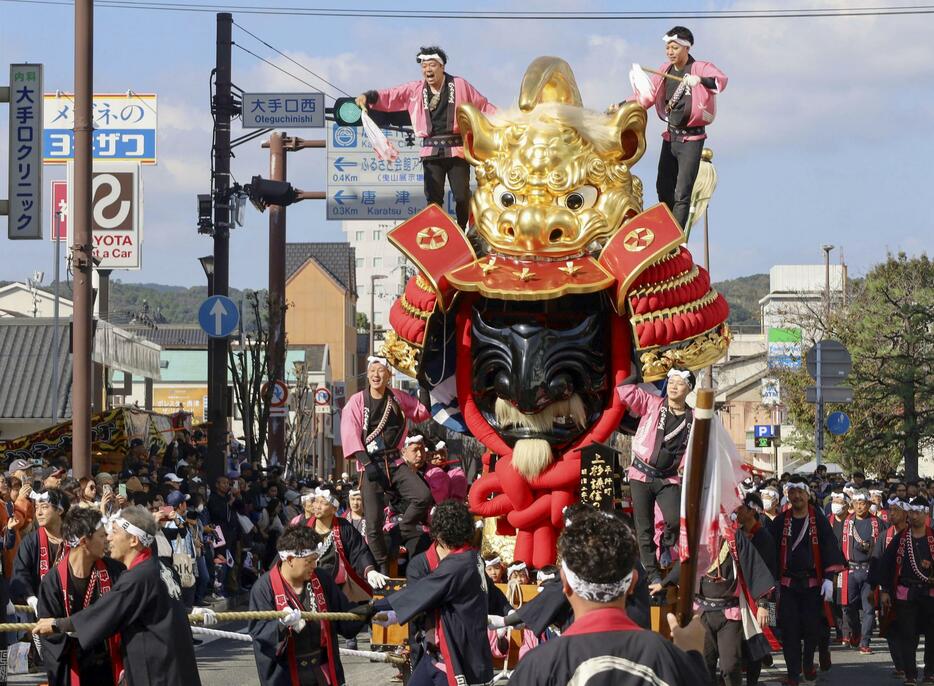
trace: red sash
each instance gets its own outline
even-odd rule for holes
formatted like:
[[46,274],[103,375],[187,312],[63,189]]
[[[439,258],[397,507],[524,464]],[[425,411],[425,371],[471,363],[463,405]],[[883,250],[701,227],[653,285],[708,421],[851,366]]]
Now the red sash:
[[432,543],[426,551],[426,560],[428,563],[429,571],[434,571],[440,563],[440,559],[438,555],[436,544]]
[[[853,520],[855,516],[851,514],[844,520],[843,529],[843,538],[842,551],[846,561],[850,562],[850,540],[853,535]],[[849,570],[847,566],[842,573],[842,579],[840,604],[844,606],[848,604],[848,584]],[[879,521],[875,516],[869,515],[871,522],[873,540],[877,539],[879,534]]]
[[[810,586],[818,585],[823,576],[823,569],[818,538],[815,509],[809,505],[808,510],[808,522],[804,525],[809,527],[812,551],[812,558],[814,563],[816,579],[811,580]],[[793,517],[790,512],[786,515],[780,546],[780,584],[785,585],[790,585],[790,577],[785,576],[790,551],[788,543],[791,533]]]
[[[339,524],[343,519],[335,515],[332,521],[332,537],[339,560],[339,564],[343,566],[344,570],[358,586],[360,586],[371,598],[373,595],[373,589],[368,583],[355,569],[350,563],[346,555],[341,537]],[[312,518],[306,522],[306,527],[315,528],[316,519]],[[334,577],[337,578],[337,572]]]
[[[79,611],[89,606],[92,602],[90,598],[95,580],[95,574],[100,596],[111,591],[111,579],[106,566],[102,560],[97,560],[94,564],[86,596],[83,600],[83,607],[78,607]],[[115,684],[119,683],[123,670],[123,665],[121,649],[121,636],[119,632],[106,639]],[[65,616],[72,616],[68,591],[68,576],[69,572],[68,561],[69,556],[67,551],[57,566],[57,570],[62,591]],[[73,647],[70,651],[70,686],[80,686],[80,672],[78,668],[78,660],[77,649]]]
[[[892,585],[892,589],[896,596],[904,560],[906,543],[911,537],[911,528],[909,526],[901,533],[897,550],[895,574]],[[931,557],[934,561],[934,532],[930,527],[926,527],[926,537]],[[929,590],[929,595],[934,596],[934,588]],[[923,581],[919,578],[918,581]]]
[[63,538],[55,562],[50,561],[49,546],[49,539],[45,527],[40,527],[37,532],[37,537],[39,548],[39,573],[40,581],[50,571],[52,564],[63,558],[67,556],[68,547]]
[[[298,596],[294,592],[289,584],[285,582],[281,574],[279,562],[270,570],[269,575],[277,611],[292,609],[306,610]],[[321,644],[327,654],[327,675],[332,686],[338,686],[334,656],[334,647],[331,642],[330,622],[326,620],[321,620]],[[327,605],[322,586],[316,574],[313,571],[308,579],[318,612],[327,612]],[[287,656],[289,664],[290,678],[293,686],[299,686],[298,666],[296,660],[294,639],[289,628],[290,635],[287,640]]]

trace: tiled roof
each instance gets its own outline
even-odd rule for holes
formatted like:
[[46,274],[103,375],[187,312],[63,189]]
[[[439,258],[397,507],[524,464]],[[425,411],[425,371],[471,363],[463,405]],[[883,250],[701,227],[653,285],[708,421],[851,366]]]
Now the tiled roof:
[[58,418],[71,416],[71,404],[72,366],[69,351],[69,329],[67,321],[62,321],[58,328],[59,343],[56,357],[54,342],[54,324],[52,319],[31,319],[11,318],[0,320],[0,417],[28,419],[39,418],[51,418],[54,396],[52,384],[53,376],[53,366],[57,365],[59,370]]
[[328,273],[346,289],[356,295],[355,255],[354,250],[347,242],[322,242],[320,243],[286,243],[286,280],[292,277],[309,259],[313,259]]
[[128,326],[122,327],[134,334],[159,345],[165,349],[207,349],[208,336],[199,326],[181,325],[160,325],[154,328],[146,326]]

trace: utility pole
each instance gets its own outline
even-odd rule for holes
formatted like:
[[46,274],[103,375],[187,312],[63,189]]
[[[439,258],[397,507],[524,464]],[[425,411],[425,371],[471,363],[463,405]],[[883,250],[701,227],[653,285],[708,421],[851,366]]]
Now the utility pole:
[[375,281],[387,278],[384,274],[371,274],[370,279],[370,289],[369,338],[368,355],[375,355],[375,324],[374,320],[375,316]]
[[830,253],[834,247],[833,245],[826,244],[821,246],[825,256],[825,290],[824,294],[825,298],[825,306],[824,310],[825,322],[825,328],[829,323],[831,308],[830,270]]
[[72,210],[74,238],[72,263],[74,276],[73,290],[72,381],[72,465],[74,478],[78,479],[91,476],[91,365],[93,326],[91,207],[93,63],[93,0],[75,0],[75,112],[74,197]]
[[[269,337],[268,368],[269,382],[285,381],[286,341],[285,321],[286,313],[285,292],[286,270],[285,258],[287,237],[286,224],[286,207],[282,205],[269,205]],[[326,148],[326,140],[306,140],[296,137],[288,137],[286,133],[275,132],[261,146],[270,150],[270,181],[285,182],[287,178],[286,153],[308,148]],[[267,436],[267,458],[270,465],[285,463],[286,445],[285,416],[270,414]],[[325,192],[302,192],[297,199],[326,199]]]
[[[231,147],[230,122],[235,106],[232,95],[231,55],[232,47],[232,14],[219,12],[216,17],[216,50],[215,93],[211,104],[214,115],[214,130],[215,144],[213,152],[213,239],[214,269],[212,295],[229,295],[229,250],[230,204],[229,200]],[[227,441],[227,370],[229,343],[228,338],[212,338],[208,339],[208,447],[206,465],[209,482],[212,486],[217,477],[224,473]]]

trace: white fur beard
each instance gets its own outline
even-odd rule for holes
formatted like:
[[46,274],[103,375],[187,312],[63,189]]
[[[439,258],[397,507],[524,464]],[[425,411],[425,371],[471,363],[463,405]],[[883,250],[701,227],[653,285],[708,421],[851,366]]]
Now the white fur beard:
[[512,464],[515,468],[525,479],[530,481],[535,478],[552,463],[553,457],[551,446],[545,439],[521,439],[516,442],[512,455]]
[[538,433],[546,433],[552,430],[556,418],[570,418],[578,427],[583,428],[586,422],[586,411],[582,400],[579,395],[575,394],[567,400],[553,402],[535,414],[524,414],[508,401],[498,397],[495,403],[495,414],[498,425],[504,429],[514,426],[531,430]]

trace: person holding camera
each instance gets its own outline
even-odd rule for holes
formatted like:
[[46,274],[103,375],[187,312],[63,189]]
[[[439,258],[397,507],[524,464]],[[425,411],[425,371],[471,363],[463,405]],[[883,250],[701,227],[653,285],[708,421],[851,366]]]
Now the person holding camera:
[[[407,435],[407,420],[418,424],[430,418],[430,411],[414,397],[390,387],[392,372],[385,357],[369,356],[367,363],[367,388],[353,395],[348,401],[341,418],[341,436],[345,460],[356,460],[363,500],[368,543],[380,572],[388,574],[388,550],[382,534],[385,517],[386,495],[398,490],[394,477]],[[408,484],[416,483],[406,474],[401,482]]]

